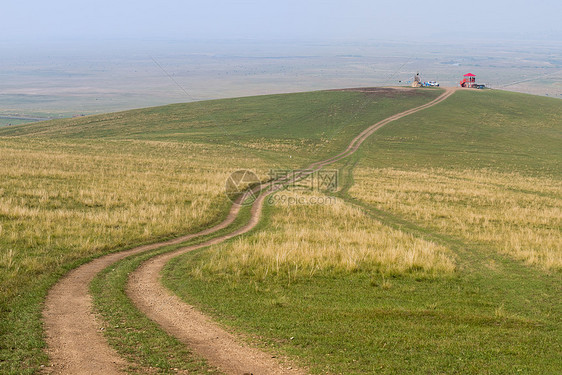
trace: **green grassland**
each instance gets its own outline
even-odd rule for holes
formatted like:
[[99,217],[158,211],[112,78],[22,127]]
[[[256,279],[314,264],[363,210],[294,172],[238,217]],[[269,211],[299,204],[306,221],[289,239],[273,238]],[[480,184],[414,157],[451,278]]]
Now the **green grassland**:
[[270,153],[275,158],[297,157],[297,161],[287,161],[285,166],[300,166],[304,162],[318,159],[346,146],[350,139],[366,126],[397,112],[426,102],[440,94],[438,90],[391,92],[384,89],[377,93],[367,94],[344,91],[325,91],[198,102],[187,105],[173,105],[65,120],[26,125],[7,130],[2,135],[33,137],[51,137],[78,141],[88,139],[153,141],[208,144],[212,145],[221,144],[239,147],[250,152],[254,150],[266,155]]
[[388,125],[372,137],[365,149],[377,148],[378,152],[363,152],[362,157],[362,166],[406,168],[413,170],[425,167],[436,167],[461,169],[478,168],[489,168],[504,172],[518,172],[526,175],[553,176],[560,178],[562,171],[559,167],[562,161],[562,135],[560,128],[562,121],[562,106],[560,100],[494,90],[475,91],[461,91],[440,105]]
[[0,127],[9,126],[22,125],[24,124],[37,122],[39,120],[32,119],[20,118],[16,118],[2,117],[0,113]]
[[430,101],[439,94],[438,90],[388,92],[384,90],[374,94],[334,91],[244,98],[176,105],[9,127],[0,130],[0,373],[31,373],[47,362],[40,316],[43,301],[50,286],[67,271],[94,257],[133,246],[196,231],[220,221],[226,214],[230,204],[223,192],[225,180],[232,171],[242,168],[253,169],[265,180],[270,169],[300,167],[341,150],[360,130],[393,114]]
[[[374,134],[353,157],[338,164],[343,188],[334,196],[348,208],[328,210],[312,207],[312,212],[323,211],[325,222],[304,219],[300,229],[283,218],[305,215],[306,207],[267,206],[267,225],[239,239],[176,258],[166,267],[164,283],[173,291],[257,345],[289,355],[315,373],[366,374],[553,374],[562,372],[562,304],[560,297],[562,278],[560,263],[562,237],[561,222],[562,106],[560,100],[496,91],[461,91],[437,106],[392,123]],[[291,253],[318,254],[330,250],[331,236],[342,238],[338,231],[360,231],[365,224],[374,233],[381,233],[381,225],[428,244],[445,257],[441,262],[413,262],[411,267],[393,267],[400,259],[372,264],[323,262],[315,256],[291,257]],[[387,252],[388,246],[356,237],[354,241],[345,242],[344,253],[354,254],[363,247],[379,255]],[[280,270],[263,269],[269,259],[277,260],[281,254],[270,249],[277,247],[290,254]],[[313,232],[327,222],[332,226],[322,239]],[[454,270],[443,266],[448,261],[454,262]],[[359,209],[350,219],[347,211]],[[441,272],[431,272],[441,264]]]
[[26,124],[24,123],[30,122],[25,120],[11,119],[1,119],[0,117],[0,127],[8,126]]

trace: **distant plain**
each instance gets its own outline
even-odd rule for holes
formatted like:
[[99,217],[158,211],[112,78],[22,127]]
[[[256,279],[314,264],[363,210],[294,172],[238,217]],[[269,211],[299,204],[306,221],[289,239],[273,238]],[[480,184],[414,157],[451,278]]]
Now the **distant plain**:
[[[446,86],[455,86],[464,73],[477,73],[478,81],[490,87],[539,95],[562,98],[562,43],[554,41],[534,42],[447,42],[415,43],[384,41],[373,41],[368,43],[336,42],[331,43],[309,42],[213,42],[157,41],[136,42],[121,40],[109,42],[85,43],[61,42],[40,47],[0,44],[3,59],[0,63],[0,117],[9,115],[52,118],[69,117],[199,100],[351,87],[406,85],[418,71],[424,80],[435,80]],[[0,119],[0,126],[22,123],[22,120]]]

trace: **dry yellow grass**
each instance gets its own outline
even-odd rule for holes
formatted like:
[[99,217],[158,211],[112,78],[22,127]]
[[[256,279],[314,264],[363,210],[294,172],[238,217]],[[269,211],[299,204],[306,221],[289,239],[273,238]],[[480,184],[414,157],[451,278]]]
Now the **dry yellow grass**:
[[495,249],[527,263],[537,265],[545,269],[562,270],[562,184],[559,180],[548,177],[528,177],[515,173],[500,173],[487,170],[467,170],[457,171],[438,169],[427,169],[416,171],[406,171],[391,169],[381,169],[361,168],[355,172],[356,182],[349,194],[385,210],[393,211],[438,230],[458,236],[466,241],[484,243]]
[[37,139],[1,139],[0,144],[0,268],[1,295],[5,297],[17,292],[23,278],[32,278],[74,259],[80,259],[110,249],[155,239],[164,236],[189,232],[218,219],[230,204],[224,193],[224,183],[231,172],[241,166],[252,167],[266,179],[269,166],[264,160],[248,156],[227,146],[218,145],[214,146],[184,143],[141,141],[107,141],[61,142]]
[[281,192],[291,198],[284,201],[321,201],[327,204],[275,205],[266,229],[255,233],[247,237],[237,239],[230,243],[216,246],[205,256],[205,260],[193,269],[193,276],[202,277],[206,274],[222,274],[228,277],[245,275],[249,275],[257,280],[262,280],[269,277],[286,277],[290,280],[312,276],[319,271],[338,272],[351,272],[362,271],[398,274],[412,272],[443,275],[454,271],[455,265],[451,253],[443,247],[390,228],[367,216],[361,209],[353,207],[338,199],[301,192]]

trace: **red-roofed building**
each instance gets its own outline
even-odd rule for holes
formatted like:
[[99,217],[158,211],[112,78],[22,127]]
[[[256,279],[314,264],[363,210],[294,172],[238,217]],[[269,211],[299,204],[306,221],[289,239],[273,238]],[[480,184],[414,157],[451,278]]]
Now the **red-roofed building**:
[[471,88],[475,86],[476,86],[476,75],[475,75],[471,73],[468,73],[463,76],[464,78],[460,82],[461,87],[467,87]]

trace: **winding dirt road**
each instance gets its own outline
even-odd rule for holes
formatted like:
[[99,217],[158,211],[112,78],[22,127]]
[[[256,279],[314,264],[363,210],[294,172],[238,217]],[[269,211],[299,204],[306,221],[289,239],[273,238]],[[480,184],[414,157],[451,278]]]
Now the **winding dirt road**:
[[[171,334],[187,344],[195,352],[207,358],[210,364],[229,374],[303,374],[304,370],[285,367],[269,355],[242,343],[230,334],[165,289],[159,281],[159,272],[171,258],[192,250],[219,243],[249,231],[256,226],[259,221],[265,198],[276,190],[273,186],[297,180],[354,153],[372,133],[389,123],[442,102],[455,92],[456,88],[446,88],[444,93],[434,100],[421,106],[396,114],[369,127],[355,137],[343,152],[329,159],[313,163],[288,181],[276,181],[263,186],[263,192],[253,204],[250,221],[242,228],[194,246],[185,247],[150,259],[131,275],[128,287],[128,294],[140,310]],[[48,354],[51,360],[50,372],[66,374],[119,374],[127,364],[107,343],[100,330],[101,325],[93,312],[92,300],[88,288],[95,275],[112,264],[128,256],[179,243],[216,232],[229,226],[239,214],[240,205],[234,204],[225,220],[219,224],[203,231],[167,241],[139,247],[125,251],[100,257],[71,271],[54,286],[48,294],[43,312]]]

